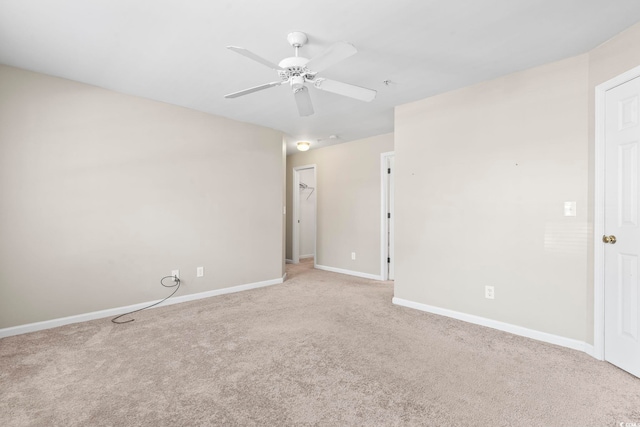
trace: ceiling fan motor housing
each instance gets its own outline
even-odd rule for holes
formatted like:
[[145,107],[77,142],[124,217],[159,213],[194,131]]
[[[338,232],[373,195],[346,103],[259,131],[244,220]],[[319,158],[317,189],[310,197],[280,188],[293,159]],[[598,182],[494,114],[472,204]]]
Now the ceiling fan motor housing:
[[300,69],[304,68],[309,61],[309,59],[302,57],[290,57],[284,59],[278,64],[281,68],[286,69],[295,69],[300,68]]
[[[311,72],[305,65],[310,61],[306,58],[302,57],[291,57],[283,59],[278,65],[283,69],[278,72],[283,81],[287,81],[296,77],[301,77],[303,82],[305,80],[309,81],[314,79],[316,73]],[[293,87],[293,79],[291,83]]]

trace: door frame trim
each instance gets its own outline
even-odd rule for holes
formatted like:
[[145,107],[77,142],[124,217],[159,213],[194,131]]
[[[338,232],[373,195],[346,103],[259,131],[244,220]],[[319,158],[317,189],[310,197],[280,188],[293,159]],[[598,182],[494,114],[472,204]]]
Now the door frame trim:
[[604,204],[605,198],[605,126],[606,92],[640,76],[640,65],[611,79],[595,87],[595,150],[594,157],[595,167],[594,198],[594,229],[593,233],[594,255],[594,335],[593,356],[600,360],[605,360],[604,335],[605,314],[604,285],[605,281],[604,260],[604,248],[601,242],[601,237],[604,233],[605,208]]
[[380,251],[380,274],[381,280],[388,280],[388,267],[386,262],[388,242],[387,243],[388,229],[388,223],[386,220],[387,209],[386,204],[389,190],[386,170],[387,168],[387,161],[389,157],[395,156],[395,151],[385,152],[380,154],[381,164],[381,174],[381,229],[380,242],[381,246]]
[[314,233],[315,237],[314,246],[314,268],[317,264],[317,199],[318,190],[317,173],[317,168],[316,164],[305,165],[293,167],[293,173],[292,206],[293,210],[292,221],[292,263],[296,264],[299,263],[300,255],[299,236],[300,238],[299,225],[298,221],[300,213],[299,211],[300,207],[299,186],[300,181],[299,172],[302,170],[313,169],[314,173],[314,181],[316,197],[316,202],[314,208],[315,212],[314,217]]

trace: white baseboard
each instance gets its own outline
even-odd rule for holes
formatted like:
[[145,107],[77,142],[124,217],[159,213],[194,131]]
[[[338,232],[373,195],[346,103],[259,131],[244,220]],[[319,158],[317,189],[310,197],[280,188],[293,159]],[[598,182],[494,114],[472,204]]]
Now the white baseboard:
[[318,269],[337,273],[349,275],[368,279],[379,280],[383,280],[381,276],[373,274],[365,273],[337,268],[320,265],[316,264],[314,267]]
[[309,254],[305,255],[301,255],[300,254],[299,259],[304,259],[313,258],[314,256],[314,254]]
[[285,259],[285,263],[288,264],[293,264],[293,260],[289,259]]
[[586,343],[584,343],[585,348],[583,351],[587,354],[599,360],[605,360],[596,354],[594,346],[590,344]]
[[[0,338],[48,329],[75,323],[78,323],[103,318],[115,316],[126,313],[146,307],[157,301],[151,301],[127,306],[103,310],[39,322],[0,329]],[[171,298],[153,308],[171,305],[226,294],[239,292],[283,283],[286,277],[286,272],[282,278],[275,279],[230,287],[192,294],[185,295]]]
[[561,346],[584,352],[593,356],[593,346],[585,342],[543,332],[482,317],[424,304],[419,303],[395,297],[391,300],[394,304],[452,318],[470,323],[479,325],[495,329],[544,342]]

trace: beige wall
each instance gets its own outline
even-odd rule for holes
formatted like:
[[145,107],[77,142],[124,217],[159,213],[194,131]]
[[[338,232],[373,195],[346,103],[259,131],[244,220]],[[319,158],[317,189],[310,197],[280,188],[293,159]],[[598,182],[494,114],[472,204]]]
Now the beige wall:
[[[587,199],[588,187],[587,112],[588,56],[580,56],[529,70],[396,108],[396,271],[395,296],[402,299],[483,317],[583,341],[588,340],[587,331]],[[577,217],[563,217],[564,201],[577,201]],[[495,286],[495,300],[484,299],[484,285]]]
[[[168,294],[158,280],[179,267],[183,281],[179,295],[280,278],[283,273],[283,168],[282,133],[170,105],[129,96],[69,81],[0,65],[0,328],[13,326],[159,299]],[[205,266],[205,278],[195,278],[196,266]]]
[[[380,264],[381,190],[380,185],[381,153],[393,151],[393,133],[378,136],[287,156],[287,234],[286,257],[291,260],[292,224],[292,172],[294,167],[312,164],[317,164],[317,264],[376,276],[380,275]],[[351,252],[357,252],[356,260],[351,260]]]
[[[420,303],[480,316],[593,344],[593,245],[595,110],[594,92],[596,86],[640,64],[640,23],[586,54],[399,107],[396,111],[396,297]],[[577,218],[562,216],[562,202],[577,200]],[[484,300],[483,288],[486,284],[496,286],[496,300]]]

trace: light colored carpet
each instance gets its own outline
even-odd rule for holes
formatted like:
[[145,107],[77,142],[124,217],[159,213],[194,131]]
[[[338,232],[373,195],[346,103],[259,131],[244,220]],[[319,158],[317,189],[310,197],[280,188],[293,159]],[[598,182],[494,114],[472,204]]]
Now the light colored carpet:
[[0,340],[0,425],[5,426],[258,426],[388,426],[411,425],[452,426],[618,426],[622,423],[640,423],[640,380],[608,364],[578,352],[454,320],[392,305],[392,283],[367,280],[316,270],[306,263],[289,267],[289,279],[282,285],[139,312],[134,323],[116,325],[103,319]]

